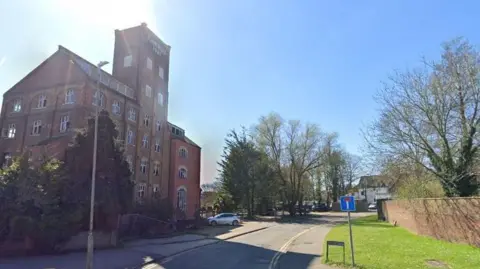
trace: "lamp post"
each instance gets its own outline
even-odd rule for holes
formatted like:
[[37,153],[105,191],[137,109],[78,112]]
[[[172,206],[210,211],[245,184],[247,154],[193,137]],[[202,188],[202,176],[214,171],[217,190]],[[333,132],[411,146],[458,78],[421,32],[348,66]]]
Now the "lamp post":
[[101,68],[110,62],[106,61],[100,61],[97,66],[98,75],[97,79],[95,96],[96,95],[94,133],[93,157],[92,170],[91,192],[90,211],[89,229],[87,247],[87,256],[86,269],[93,269],[93,257],[94,241],[93,234],[94,216],[95,194],[96,168],[97,147],[98,133],[98,121],[99,107],[102,103],[97,101],[101,99],[100,85],[101,75]]

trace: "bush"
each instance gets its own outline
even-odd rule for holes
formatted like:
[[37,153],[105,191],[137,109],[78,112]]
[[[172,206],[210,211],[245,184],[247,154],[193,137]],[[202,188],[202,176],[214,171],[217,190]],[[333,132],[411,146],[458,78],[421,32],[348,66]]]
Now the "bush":
[[14,240],[22,240],[26,237],[30,237],[34,234],[37,227],[36,228],[35,222],[31,217],[25,216],[16,216],[11,219],[10,224],[10,230],[9,239]]
[[170,201],[166,198],[163,199],[158,197],[155,197],[150,200],[148,200],[144,203],[135,205],[134,212],[135,213],[153,218],[159,220],[166,221],[172,217],[173,213],[173,209]]
[[440,182],[437,179],[426,177],[420,179],[411,177],[405,179],[400,183],[396,191],[396,197],[404,199],[427,198],[436,198],[445,197],[445,193]]

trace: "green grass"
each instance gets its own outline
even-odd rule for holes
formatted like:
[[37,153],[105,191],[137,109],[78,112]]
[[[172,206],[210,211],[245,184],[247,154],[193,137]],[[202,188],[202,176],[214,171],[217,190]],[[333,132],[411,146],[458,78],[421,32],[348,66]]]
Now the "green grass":
[[[399,227],[395,227],[385,222],[380,222],[376,220],[377,216],[368,216],[370,217],[361,218],[354,220],[352,226],[355,257],[355,262],[358,268],[367,269],[405,269],[428,268],[442,268],[440,267],[432,267],[426,264],[426,260],[437,260],[449,265],[445,268],[472,269],[480,269],[480,248],[475,247],[463,244],[457,244],[422,236],[415,235],[403,228]],[[348,224],[335,226],[326,236],[326,240],[341,241],[345,242],[346,254],[346,267],[351,267],[351,256],[349,240]],[[326,245],[324,245],[324,252],[323,261],[328,264],[343,266],[343,254],[342,247],[330,246],[329,261],[325,261],[326,257]]]

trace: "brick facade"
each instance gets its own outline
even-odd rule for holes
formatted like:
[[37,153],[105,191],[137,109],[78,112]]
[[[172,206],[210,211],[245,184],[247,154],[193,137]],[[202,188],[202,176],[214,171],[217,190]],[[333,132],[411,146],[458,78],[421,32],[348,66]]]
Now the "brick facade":
[[[172,194],[174,181],[171,177],[170,164],[172,139],[170,126],[168,122],[168,79],[170,48],[143,24],[124,30],[115,30],[115,43],[112,75],[102,71],[99,76],[97,67],[62,46],[52,55],[23,79],[4,94],[3,104],[0,119],[0,125],[2,129],[2,138],[0,142],[0,152],[5,156],[14,157],[28,152],[31,159],[37,161],[46,155],[62,158],[65,149],[71,141],[75,129],[84,128],[89,117],[95,114],[94,98],[98,80],[103,97],[102,109],[107,110],[115,123],[121,140],[125,143],[125,157],[130,163],[136,185],[135,195],[141,200],[152,196],[152,192],[159,191],[161,197],[166,198]],[[199,192],[199,168],[189,171],[189,177],[198,181],[189,187],[189,194],[197,187]],[[200,161],[200,149],[197,145],[198,157]],[[188,201],[188,205],[197,203]],[[176,197],[169,197],[173,202]],[[195,195],[190,199],[197,199]]]
[[391,223],[395,222],[400,226],[405,228],[414,233],[433,237],[439,239],[455,242],[465,243],[480,247],[480,198],[471,197],[473,198],[444,198],[382,201],[382,209],[387,220]]
[[[189,219],[194,218],[196,211],[200,209],[200,161],[201,151],[200,147],[193,143],[186,137],[173,135],[171,139],[170,158],[170,178],[172,187],[170,189],[170,196],[176,208],[182,207],[182,202],[185,209],[185,218]],[[182,200],[182,195],[187,199],[184,203]],[[177,214],[177,218],[182,218],[182,214]]]

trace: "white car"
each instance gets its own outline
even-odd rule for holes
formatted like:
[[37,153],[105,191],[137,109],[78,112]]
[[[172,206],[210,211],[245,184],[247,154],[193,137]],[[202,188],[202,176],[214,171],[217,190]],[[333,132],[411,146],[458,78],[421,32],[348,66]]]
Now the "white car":
[[208,221],[209,225],[215,226],[216,225],[230,225],[235,226],[240,224],[241,222],[240,218],[236,215],[232,213],[222,213],[215,216],[211,217],[208,218]]
[[368,208],[370,210],[376,210],[377,208],[376,209],[376,204],[373,204],[373,203],[369,205]]

